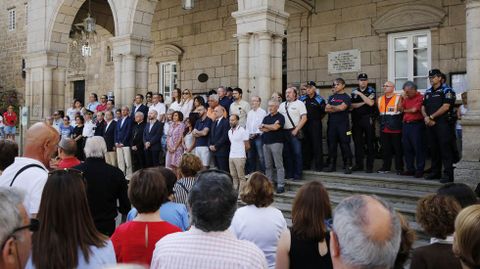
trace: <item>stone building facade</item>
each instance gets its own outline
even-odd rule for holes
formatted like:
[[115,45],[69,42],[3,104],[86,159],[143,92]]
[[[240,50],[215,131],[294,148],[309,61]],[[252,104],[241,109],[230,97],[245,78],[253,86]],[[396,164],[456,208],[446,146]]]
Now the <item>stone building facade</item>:
[[[480,124],[480,51],[473,46],[480,42],[480,0],[433,0],[429,1],[393,0],[196,0],[194,10],[183,10],[179,0],[48,0],[46,5],[40,1],[0,0],[0,86],[16,88],[24,97],[24,102],[30,109],[30,119],[37,122],[56,109],[64,109],[83,88],[85,96],[90,92],[114,94],[117,104],[130,104],[136,92],[159,91],[168,96],[174,87],[187,88],[197,92],[203,92],[221,85],[242,87],[246,95],[257,94],[265,100],[274,91],[281,91],[288,84],[297,85],[308,80],[317,81],[323,95],[329,95],[331,82],[336,77],[344,77],[348,84],[355,84],[358,72],[367,72],[371,83],[381,92],[380,87],[385,80],[393,80],[399,87],[406,80],[414,80],[423,88],[428,87],[427,70],[438,67],[448,75],[456,75],[465,80],[469,94],[470,111],[463,123],[467,146],[465,171],[475,172],[480,179],[480,170],[466,167],[478,163],[480,142],[473,138]],[[80,24],[88,11],[88,3],[91,3],[91,13],[97,20],[97,39],[92,44],[92,57],[79,56],[79,45],[75,46],[72,29]],[[9,13],[13,6],[17,11],[17,29],[13,32],[7,30]],[[25,80],[21,76],[21,58],[26,59]],[[200,74],[206,74],[209,79],[204,83],[197,79]],[[25,6],[28,5],[28,24],[25,28]]]

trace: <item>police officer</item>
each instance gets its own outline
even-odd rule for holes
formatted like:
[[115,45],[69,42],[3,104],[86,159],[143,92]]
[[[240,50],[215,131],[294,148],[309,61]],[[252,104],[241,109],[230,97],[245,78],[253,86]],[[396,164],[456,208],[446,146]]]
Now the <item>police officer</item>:
[[315,169],[315,171],[323,171],[323,150],[322,143],[323,145],[322,132],[322,120],[325,115],[325,110],[326,102],[316,91],[316,86],[315,82],[311,81],[305,86],[306,90],[306,95],[302,96],[300,100],[304,102],[307,110],[307,122],[305,126],[305,139],[303,140],[305,144],[304,160],[307,167],[309,169],[313,158]]
[[352,168],[353,171],[360,171],[364,169],[365,145],[367,150],[366,165],[366,173],[373,173],[374,151],[374,126],[373,119],[375,111],[376,90],[368,85],[368,77],[366,73],[362,73],[358,75],[358,87],[352,90],[351,98],[352,100],[351,114],[352,118],[352,130],[353,140],[355,147],[355,164]]
[[[429,76],[431,88],[426,91],[422,108],[422,112],[427,129],[427,138],[431,152],[432,164],[432,169],[431,174],[425,179],[441,179],[440,183],[454,182],[453,167],[453,145],[455,142],[453,136],[451,135],[452,125],[454,121],[453,108],[456,99],[455,92],[445,84],[442,84],[442,74],[440,70],[436,69],[429,70]],[[441,173],[442,162],[444,170],[443,177]]]
[[336,171],[337,144],[340,144],[340,146],[344,163],[344,174],[351,174],[352,154],[350,148],[350,138],[351,134],[349,120],[349,114],[348,112],[351,105],[351,99],[349,95],[345,93],[345,82],[342,78],[338,78],[333,82],[334,94],[329,97],[324,111],[329,114],[328,121],[328,127],[327,131],[330,163],[330,167],[323,171],[328,172],[332,172]]

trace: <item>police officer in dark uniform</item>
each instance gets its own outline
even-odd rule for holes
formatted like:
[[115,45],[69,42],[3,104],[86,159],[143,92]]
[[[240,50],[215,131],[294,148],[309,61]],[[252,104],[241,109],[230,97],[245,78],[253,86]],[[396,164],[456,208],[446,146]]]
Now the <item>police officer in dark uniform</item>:
[[[451,132],[454,121],[453,109],[456,97],[455,92],[445,84],[442,84],[442,74],[440,70],[436,69],[429,70],[429,76],[431,87],[426,91],[422,108],[422,112],[427,129],[427,138],[431,152],[432,164],[432,169],[431,174],[425,179],[440,179],[441,183],[454,182],[453,165],[453,155],[454,151],[453,146],[455,142]],[[441,173],[442,162],[444,170],[443,177]]]
[[342,78],[338,78],[333,82],[334,94],[329,97],[324,111],[329,114],[328,121],[328,127],[327,131],[330,163],[330,167],[324,170],[326,172],[331,172],[336,171],[337,145],[340,144],[340,146],[344,163],[344,174],[351,174],[352,156],[350,148],[350,137],[351,135],[349,117],[349,109],[351,105],[351,99],[349,95],[345,93],[345,82]]
[[309,169],[313,158],[315,169],[315,171],[323,171],[323,150],[322,143],[323,145],[322,132],[322,120],[325,115],[325,110],[326,102],[316,91],[316,86],[315,82],[311,81],[305,85],[306,90],[306,94],[299,99],[305,104],[307,111],[307,122],[304,128],[305,132],[305,139],[303,140],[305,144],[304,159],[307,169]]
[[373,119],[376,107],[375,105],[376,95],[376,90],[368,85],[368,77],[366,73],[362,73],[358,75],[359,87],[353,89],[351,96],[352,102],[352,108],[351,112],[352,120],[352,130],[353,140],[355,147],[355,166],[353,166],[352,171],[360,171],[364,169],[365,146],[367,150],[366,153],[367,157],[366,164],[366,173],[373,173],[374,151],[374,124]]

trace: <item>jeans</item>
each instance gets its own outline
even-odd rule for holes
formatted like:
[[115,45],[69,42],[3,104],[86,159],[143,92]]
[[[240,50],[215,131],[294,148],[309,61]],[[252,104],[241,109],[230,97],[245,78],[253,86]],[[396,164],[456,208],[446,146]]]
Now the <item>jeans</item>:
[[286,136],[286,140],[284,144],[283,155],[285,162],[285,171],[287,178],[292,178],[296,180],[300,180],[302,176],[303,163],[302,152],[302,145],[301,140],[291,134],[291,130],[285,130],[283,131],[288,132],[284,135]]
[[247,174],[254,173],[252,172],[258,171],[257,166],[257,158],[258,160],[259,166],[259,170],[263,173],[265,173],[265,160],[263,150],[263,143],[260,135],[259,135],[254,138],[249,140],[250,144],[250,149],[247,153]]
[[[284,187],[285,177],[285,172],[283,164],[283,158],[282,154],[283,148],[283,143],[274,143],[272,144],[264,144],[263,149],[265,158],[266,174],[267,178],[272,181],[277,183],[277,187]],[[273,173],[274,165],[276,170],[276,179],[273,178]]]

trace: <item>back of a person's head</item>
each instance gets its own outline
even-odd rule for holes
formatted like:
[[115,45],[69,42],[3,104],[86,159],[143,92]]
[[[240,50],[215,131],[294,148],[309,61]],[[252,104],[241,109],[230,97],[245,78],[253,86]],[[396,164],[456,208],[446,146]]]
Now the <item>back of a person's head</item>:
[[166,202],[168,195],[164,177],[158,168],[146,168],[135,172],[132,176],[130,180],[128,192],[128,196],[132,205],[136,208],[139,213],[152,213],[157,211],[164,202]]
[[87,139],[85,145],[84,150],[86,158],[104,158],[105,155],[107,151],[106,143],[104,138],[100,136],[94,136]]
[[397,215],[399,219],[401,227],[401,241],[400,248],[397,255],[395,262],[394,269],[403,269],[405,263],[408,259],[410,257],[410,253],[412,249],[413,244],[416,238],[415,231],[411,229],[409,224],[405,217],[401,214],[397,212]]
[[465,268],[475,269],[480,267],[480,205],[472,205],[462,210],[458,215],[455,221],[455,234],[453,246],[453,251],[460,259]]
[[192,177],[196,176],[197,173],[202,170],[203,166],[201,159],[197,156],[193,154],[189,153],[185,153],[187,154],[183,154],[180,165],[180,170],[183,177]]
[[33,236],[32,261],[36,268],[74,268],[78,266],[79,248],[83,253],[84,257],[88,262],[90,255],[90,246],[102,247],[106,245],[107,238],[99,233],[95,227],[90,211],[87,200],[86,191],[86,184],[80,171],[73,169],[54,170],[49,176],[45,185],[42,195],[39,211],[37,216],[40,223],[39,230]]
[[389,268],[393,267],[400,246],[401,236],[401,230],[400,223],[396,214],[390,205],[378,197],[362,195],[355,195],[342,200],[335,209],[333,220],[333,230],[336,236],[336,239],[341,250],[337,259],[332,256],[332,261],[340,260],[348,268]]
[[259,172],[256,172],[251,175],[246,184],[240,196],[242,201],[249,205],[254,205],[257,207],[268,207],[273,203],[274,199],[273,189],[273,185],[268,179],[265,175]]
[[477,195],[475,193],[468,185],[461,183],[447,183],[439,188],[437,191],[437,194],[449,196],[451,196],[455,198],[462,208],[478,203]]
[[433,237],[444,239],[448,236],[453,234],[454,230],[454,222],[456,217],[461,210],[461,206],[454,197],[435,194],[430,194],[420,199],[417,204],[416,215],[416,220],[421,226],[425,232],[427,234]]
[[67,156],[74,156],[76,153],[77,149],[77,145],[75,140],[70,138],[62,138],[60,141],[58,146],[62,149],[64,154]]
[[320,241],[324,239],[327,231],[326,223],[324,222],[332,217],[332,211],[328,193],[323,184],[318,181],[312,181],[303,185],[298,191],[293,202],[292,211],[292,232],[298,236],[305,239],[311,239]]
[[[5,242],[12,231],[18,227],[22,226],[22,216],[20,207],[24,200],[24,193],[17,189],[16,188],[0,187],[0,242]],[[2,255],[0,255],[1,260]]]
[[16,142],[6,139],[1,139],[0,142],[0,153],[1,151],[0,158],[0,171],[4,170],[10,165],[14,162],[16,156],[17,158],[18,154],[18,145]]
[[173,189],[175,184],[177,180],[177,178],[174,172],[170,169],[163,167],[159,167],[156,169],[158,169],[164,178],[165,182],[165,185],[167,193],[168,196],[172,194],[173,194]]
[[193,226],[205,232],[224,231],[230,226],[236,208],[238,193],[234,190],[231,175],[222,171],[212,169],[199,173],[198,177],[189,194],[188,201],[191,211],[191,221]]

